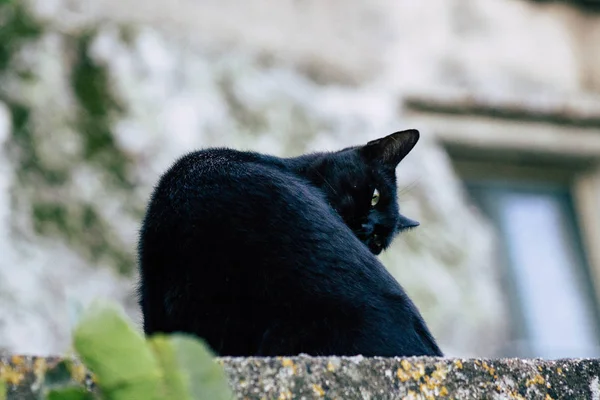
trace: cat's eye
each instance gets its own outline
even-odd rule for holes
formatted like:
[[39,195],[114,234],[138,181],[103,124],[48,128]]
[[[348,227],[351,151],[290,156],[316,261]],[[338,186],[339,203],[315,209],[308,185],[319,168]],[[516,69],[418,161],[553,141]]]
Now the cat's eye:
[[374,206],[378,204],[380,198],[380,194],[378,190],[376,189],[375,189],[372,196],[371,202],[371,206]]

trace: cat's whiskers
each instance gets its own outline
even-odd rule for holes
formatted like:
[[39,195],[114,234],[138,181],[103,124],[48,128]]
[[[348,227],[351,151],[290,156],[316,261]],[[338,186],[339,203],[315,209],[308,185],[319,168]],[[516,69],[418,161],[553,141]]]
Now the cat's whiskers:
[[414,180],[414,181],[407,185],[399,189],[398,194],[399,197],[406,194],[411,192],[414,188],[416,188],[419,182],[417,181],[419,180]]

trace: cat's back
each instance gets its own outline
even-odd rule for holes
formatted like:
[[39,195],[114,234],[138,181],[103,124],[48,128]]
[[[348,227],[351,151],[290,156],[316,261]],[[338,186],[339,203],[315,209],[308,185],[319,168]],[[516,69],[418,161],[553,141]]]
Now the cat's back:
[[248,200],[250,195],[257,197],[265,196],[270,191],[277,191],[277,185],[285,185],[291,178],[298,185],[298,178],[289,173],[281,159],[257,153],[240,151],[224,148],[212,148],[192,152],[180,158],[163,174],[154,190],[148,209],[149,214],[144,223],[149,224],[157,220],[154,216],[155,212],[159,217],[191,217],[193,213],[198,217],[203,210],[209,211],[208,217],[222,210],[232,212],[241,207],[245,207],[244,199]]
[[235,181],[254,172],[263,174],[271,169],[283,172],[284,164],[280,159],[254,152],[247,152],[224,148],[210,148],[188,153],[176,161],[163,175],[158,183],[157,190],[165,189],[169,190],[179,186],[213,184],[220,182]]
[[[295,263],[289,258],[292,254],[301,259],[300,254],[322,251],[323,255],[341,251],[344,240],[339,240],[339,246],[333,246],[329,238],[333,235],[345,237],[356,247],[362,246],[327,202],[324,194],[305,179],[295,174],[283,159],[257,153],[218,148],[192,152],[179,159],[161,178],[152,195],[142,227],[139,244],[140,264],[142,271],[150,269],[154,272],[167,268],[184,270],[188,274],[202,264],[204,273],[214,273],[205,266],[215,266],[219,271],[239,265],[270,267]],[[235,274],[235,279],[246,279],[245,270]]]

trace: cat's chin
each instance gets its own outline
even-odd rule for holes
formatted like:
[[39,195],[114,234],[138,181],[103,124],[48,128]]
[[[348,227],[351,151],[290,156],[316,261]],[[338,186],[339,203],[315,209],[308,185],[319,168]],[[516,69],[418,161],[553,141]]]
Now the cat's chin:
[[368,244],[367,242],[367,246],[371,252],[372,253],[375,255],[379,255],[383,250],[383,246],[379,243],[375,242],[374,240],[370,240]]

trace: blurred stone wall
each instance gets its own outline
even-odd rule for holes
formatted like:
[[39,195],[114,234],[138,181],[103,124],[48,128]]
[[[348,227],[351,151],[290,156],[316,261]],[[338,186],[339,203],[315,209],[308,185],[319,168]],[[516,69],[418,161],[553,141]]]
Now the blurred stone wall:
[[[3,144],[0,162],[0,346],[13,352],[44,354],[62,352],[68,348],[70,319],[78,307],[98,295],[118,299],[133,317],[139,317],[135,299],[135,248],[138,227],[149,194],[160,174],[181,154],[202,146],[230,146],[282,155],[341,148],[406,128],[401,99],[408,93],[459,88],[480,93],[543,96],[545,92],[574,94],[598,89],[597,47],[572,27],[598,31],[600,20],[563,5],[531,4],[524,0],[338,1],[299,0],[238,2],[209,0],[169,3],[152,0],[104,0],[93,2],[74,0],[41,0],[0,5],[0,140]],[[510,326],[494,260],[495,242],[492,230],[469,206],[445,152],[425,129],[422,141],[398,170],[401,208],[423,226],[399,238],[382,260],[415,300],[448,356],[494,356],[504,347]]]

